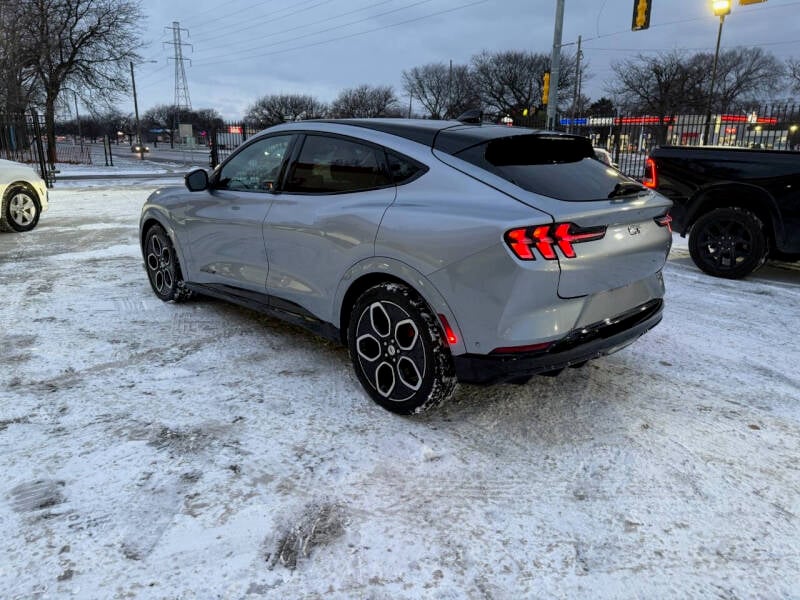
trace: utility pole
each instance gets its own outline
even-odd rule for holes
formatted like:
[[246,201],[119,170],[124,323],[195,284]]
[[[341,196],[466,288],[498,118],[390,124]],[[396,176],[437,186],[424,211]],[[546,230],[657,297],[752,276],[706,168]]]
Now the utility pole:
[[569,131],[572,132],[575,125],[577,106],[579,100],[580,94],[581,68],[581,50],[582,36],[579,35],[577,44],[576,63],[576,75],[570,123],[570,127]]
[[135,118],[137,138],[137,144],[139,148],[139,157],[142,161],[144,157],[144,148],[142,142],[141,127],[138,109],[138,102],[135,83],[134,69],[134,65],[133,61],[130,61],[130,66],[135,114]]
[[565,0],[556,0],[556,12],[553,44],[551,56],[550,82],[551,96],[554,100],[548,102],[547,109],[547,129],[555,129],[555,124],[558,100],[559,75],[560,67],[560,51],[562,43],[563,21],[564,8]]
[[451,114],[452,110],[452,73],[453,67],[452,60],[451,58],[449,64],[448,87],[448,104],[445,116],[445,118],[452,118],[453,115]]

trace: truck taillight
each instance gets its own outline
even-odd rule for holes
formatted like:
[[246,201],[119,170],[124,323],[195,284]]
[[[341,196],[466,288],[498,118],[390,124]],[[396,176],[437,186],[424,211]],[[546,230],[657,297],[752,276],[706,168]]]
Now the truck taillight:
[[670,232],[672,231],[671,224],[673,219],[667,212],[665,215],[655,218],[654,220],[659,226],[668,228]]
[[584,228],[571,223],[557,223],[549,225],[524,227],[510,230],[505,234],[505,241],[514,254],[521,260],[536,260],[535,249],[545,260],[554,260],[558,258],[556,248],[560,250],[562,255],[566,258],[576,258],[574,244],[602,239],[607,231],[605,226],[590,227]]
[[653,159],[648,157],[645,164],[645,173],[642,182],[644,186],[652,189],[656,188],[658,183],[657,178],[657,170],[655,162]]

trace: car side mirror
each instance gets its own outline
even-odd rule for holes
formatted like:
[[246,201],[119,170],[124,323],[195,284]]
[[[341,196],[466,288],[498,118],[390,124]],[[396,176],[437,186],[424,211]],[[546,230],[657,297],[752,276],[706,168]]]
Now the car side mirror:
[[203,169],[196,169],[185,175],[184,179],[187,189],[192,192],[202,191],[208,188],[209,179],[207,172]]

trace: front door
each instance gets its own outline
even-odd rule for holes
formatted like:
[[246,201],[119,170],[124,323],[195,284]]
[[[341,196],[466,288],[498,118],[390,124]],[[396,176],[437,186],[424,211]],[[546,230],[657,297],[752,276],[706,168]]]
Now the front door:
[[288,154],[294,135],[283,134],[257,139],[234,154],[223,166],[202,199],[193,199],[194,211],[187,216],[187,226],[195,278],[198,283],[223,285],[264,293],[268,274],[268,260],[262,232],[263,223],[276,197],[274,190],[284,162]]

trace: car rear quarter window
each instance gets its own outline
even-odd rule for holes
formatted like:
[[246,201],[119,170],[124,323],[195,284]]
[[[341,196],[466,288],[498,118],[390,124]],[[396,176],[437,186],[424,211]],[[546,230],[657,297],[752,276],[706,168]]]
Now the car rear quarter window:
[[387,162],[392,179],[394,183],[399,185],[411,182],[423,174],[428,170],[426,166],[410,158],[387,151]]
[[340,137],[317,135],[307,135],[297,159],[290,170],[286,191],[305,193],[339,193],[363,191],[383,187],[392,183],[389,178],[383,164],[384,157],[383,152],[372,146]]
[[497,138],[460,151],[455,156],[497,175],[528,191],[565,201],[590,201],[608,198],[614,194],[618,184],[632,181],[627,177],[596,159],[590,142],[584,138],[567,136],[535,134]]

